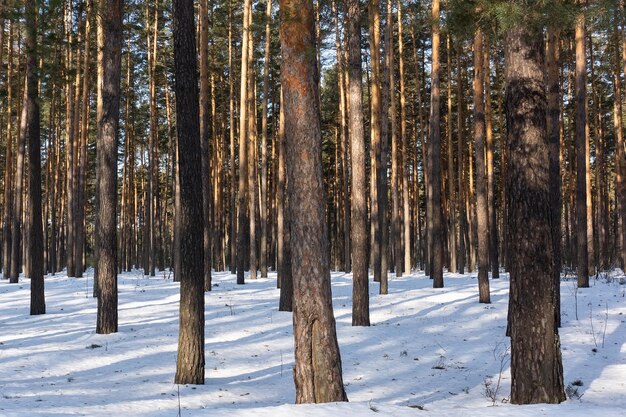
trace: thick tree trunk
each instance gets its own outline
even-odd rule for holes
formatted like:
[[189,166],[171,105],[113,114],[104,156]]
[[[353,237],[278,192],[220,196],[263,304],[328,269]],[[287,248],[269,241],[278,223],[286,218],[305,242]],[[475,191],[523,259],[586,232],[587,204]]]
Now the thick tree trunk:
[[358,0],[349,0],[347,5],[348,11],[347,19],[348,59],[349,74],[348,85],[348,114],[351,148],[351,160],[352,164],[351,181],[352,190],[351,199],[351,206],[352,228],[350,234],[352,245],[353,288],[352,326],[369,326],[369,297],[367,243],[367,203],[366,196],[367,190],[366,179],[365,142],[363,129],[362,100],[361,52],[360,43],[361,36],[360,29],[360,6]]
[[286,147],[291,238],[291,253],[299,261],[292,264],[294,283],[294,318],[296,403],[347,401],[347,397],[343,385],[340,355],[336,335],[332,304],[322,177],[320,115],[318,104],[317,80],[318,74],[314,54],[309,53],[315,48],[315,32],[313,6],[311,0],[280,0],[281,14],[290,18],[281,20],[280,34],[282,50],[281,77],[284,95]]
[[485,141],[484,86],[484,66],[483,43],[484,35],[479,27],[474,34],[474,78],[473,83],[474,117],[474,134],[476,161],[476,208],[478,255],[478,271],[479,303],[490,303],[490,297],[488,276],[489,272],[489,243],[487,185],[487,181],[485,169]]
[[117,223],[116,218],[117,196],[117,154],[121,63],[123,0],[99,0],[98,5],[98,92],[97,115],[97,160],[98,179],[96,191],[98,195],[96,236],[98,251],[97,257],[98,291],[98,308],[96,332],[102,334],[117,332],[118,327],[117,260]]
[[565,400],[559,336],[554,317],[554,256],[552,248],[551,229],[549,154],[546,132],[546,104],[544,82],[544,65],[543,34],[539,32],[531,32],[527,25],[518,24],[507,31],[505,44],[506,80],[506,111],[508,131],[508,166],[506,182],[507,196],[511,288],[510,293],[511,373],[512,379],[511,402],[515,404],[542,403],[558,403]]
[[180,277],[181,285],[180,314],[177,365],[175,383],[180,384],[203,384],[205,367],[204,352],[204,283],[203,266],[204,262],[201,154],[199,116],[197,60],[193,0],[173,0],[173,11],[174,69],[176,105],[177,135],[179,148],[180,208],[180,223],[181,243]]

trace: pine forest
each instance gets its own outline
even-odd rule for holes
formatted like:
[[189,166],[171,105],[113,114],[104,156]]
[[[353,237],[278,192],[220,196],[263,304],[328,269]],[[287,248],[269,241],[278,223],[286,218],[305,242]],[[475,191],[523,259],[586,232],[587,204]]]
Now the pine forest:
[[619,0],[0,0],[0,416],[259,416],[448,415],[618,417],[626,410],[626,93],[626,6]]

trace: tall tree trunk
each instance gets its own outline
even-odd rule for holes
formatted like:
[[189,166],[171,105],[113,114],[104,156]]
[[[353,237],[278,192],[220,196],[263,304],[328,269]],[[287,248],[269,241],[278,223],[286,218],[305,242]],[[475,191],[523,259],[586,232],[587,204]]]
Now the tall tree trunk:
[[208,51],[209,20],[208,13],[208,0],[200,0],[199,16],[200,24],[199,42],[200,78],[199,115],[200,119],[199,123],[201,151],[201,166],[202,170],[201,175],[202,180],[203,210],[203,269],[204,291],[211,291],[211,224],[210,213],[211,183],[209,145],[210,138],[209,125],[209,84]]
[[576,76],[575,80],[576,98],[576,219],[577,241],[577,265],[578,287],[589,287],[587,224],[587,182],[586,178],[587,170],[587,156],[588,138],[586,128],[587,107],[586,102],[586,60],[585,37],[585,25],[584,18],[581,14],[577,20],[575,32],[576,40]]
[[404,48],[402,13],[402,1],[400,0],[397,5],[398,25],[399,74],[400,90],[400,132],[402,144],[402,154],[401,158],[402,174],[402,202],[403,210],[402,214],[403,224],[403,272],[410,274],[411,270],[411,225],[409,195],[409,135],[407,130],[406,99],[405,86],[403,46]]
[[310,52],[314,48],[315,34],[312,2],[305,0],[280,0],[281,14],[289,16],[298,16],[300,19],[282,19],[280,30],[282,57],[281,79],[284,93],[286,149],[288,178],[289,206],[291,222],[291,252],[298,262],[291,265],[294,279],[294,318],[296,403],[347,401],[342,381],[341,360],[336,335],[332,304],[322,179],[320,115],[317,94],[317,72],[315,58]]
[[7,92],[7,118],[6,141],[5,178],[4,179],[4,203],[3,246],[3,278],[6,279],[12,276],[11,266],[12,256],[12,227],[14,214],[13,197],[13,158],[13,146],[12,123],[13,119],[12,114],[12,98],[13,90],[12,86],[13,70],[13,23],[9,20],[8,53],[7,74],[6,78]]
[[240,93],[239,146],[239,171],[238,194],[238,213],[237,246],[236,252],[237,260],[237,284],[245,284],[245,278],[244,276],[246,260],[245,249],[246,231],[247,185],[248,180],[247,176],[248,160],[247,141],[248,143],[247,126],[248,122],[247,117],[248,108],[247,104],[248,74],[248,58],[249,50],[248,46],[249,38],[248,33],[250,29],[249,26],[250,0],[244,0],[243,11],[243,19],[241,73]]
[[447,185],[449,210],[448,233],[449,263],[449,271],[456,271],[458,258],[457,251],[457,218],[456,214],[457,206],[457,199],[455,189],[453,140],[452,142],[453,132],[452,101],[452,55],[450,34],[448,33],[446,37],[447,67],[447,129],[446,133],[447,141]]
[[74,113],[73,98],[75,94],[76,87],[72,82],[72,75],[74,71],[73,62],[72,44],[73,40],[72,34],[73,16],[72,0],[67,0],[65,7],[65,22],[64,20],[66,39],[65,74],[66,89],[65,87],[66,113],[65,141],[66,157],[66,194],[67,200],[66,241],[65,247],[67,267],[67,274],[70,278],[75,276],[75,262],[74,250],[75,232],[74,228],[75,224],[74,183],[74,160],[75,150]]
[[429,237],[431,244],[431,256],[432,262],[431,269],[434,288],[442,288],[444,284],[443,279],[443,236],[441,224],[441,170],[440,163],[441,157],[440,134],[440,60],[439,56],[440,40],[440,29],[439,25],[440,13],[440,0],[433,0],[431,12],[432,24],[432,50],[430,119],[429,123],[430,129],[428,152],[428,172],[429,178],[428,187],[429,191],[428,195],[431,211],[429,218]]
[[381,166],[381,118],[382,114],[381,103],[381,79],[380,56],[380,0],[373,0],[368,4],[370,41],[371,81],[370,115],[371,165],[370,193],[371,239],[370,250],[375,282],[381,282],[381,233],[383,225],[381,221],[384,216],[378,213],[381,209],[381,197],[380,176],[386,175]]
[[561,153],[560,144],[561,139],[560,124],[560,99],[559,58],[559,43],[560,31],[554,26],[548,26],[546,54],[547,110],[547,134],[549,150],[549,183],[551,215],[551,237],[554,260],[552,272],[555,316],[555,322],[557,327],[561,326],[560,303],[560,288],[561,254],[561,212],[562,208],[561,187],[560,157]]
[[351,199],[351,207],[352,227],[350,234],[352,245],[353,289],[352,326],[369,326],[369,297],[368,274],[367,241],[367,201],[366,197],[367,189],[366,181],[365,142],[363,129],[362,100],[361,52],[360,43],[361,36],[360,29],[360,6],[358,0],[349,0],[347,20],[348,56],[349,77],[348,82],[348,114],[351,148],[351,160],[352,164],[351,179],[352,190]]
[[263,79],[262,119],[261,161],[260,211],[261,215],[260,221],[261,225],[260,250],[260,270],[262,278],[266,278],[268,274],[268,211],[267,207],[268,195],[268,171],[267,148],[268,126],[268,106],[269,84],[269,70],[271,35],[270,27],[272,10],[272,0],[267,0],[266,9],[265,48]]
[[390,78],[389,72],[392,56],[389,51],[391,33],[385,29],[384,36],[384,41],[383,60],[381,82],[381,128],[380,132],[381,140],[381,147],[380,158],[377,164],[379,171],[378,184],[377,184],[379,200],[379,220],[381,227],[381,277],[379,291],[380,294],[388,294],[388,277],[390,257],[390,219],[388,215],[389,198],[388,193],[389,185],[388,181],[389,159],[388,155],[389,151],[388,147],[389,141],[389,126]]
[[476,161],[476,208],[478,255],[478,271],[479,303],[490,303],[490,297],[488,276],[489,268],[489,237],[488,220],[487,181],[485,169],[485,143],[484,84],[485,78],[484,74],[483,33],[481,29],[477,28],[474,35],[474,77],[473,84],[474,118],[474,134]]
[[201,153],[199,115],[197,61],[193,0],[173,0],[174,74],[175,78],[176,114],[179,151],[180,203],[180,234],[185,237],[181,241],[181,262],[180,278],[181,282],[180,319],[177,364],[175,384],[204,384],[204,322],[203,227]]
[[250,4],[250,9],[248,13],[248,27],[250,28],[246,33],[248,37],[248,70],[247,104],[248,108],[247,119],[247,138],[246,136],[248,155],[248,170],[247,174],[248,188],[247,187],[249,226],[249,251],[250,279],[257,279],[257,270],[258,266],[257,251],[257,228],[256,223],[258,206],[257,205],[258,190],[257,189],[257,147],[256,82],[256,75],[254,67],[254,54],[252,30],[252,5]]
[[465,237],[467,229],[466,219],[465,204],[462,199],[465,197],[464,188],[464,162],[465,120],[464,109],[465,105],[463,91],[464,93],[464,83],[466,74],[463,70],[461,59],[462,53],[462,45],[460,42],[457,51],[457,72],[458,76],[457,89],[458,110],[457,111],[457,136],[458,180],[458,196],[457,200],[458,210],[459,236],[459,242],[457,266],[457,272],[464,275],[465,269],[466,253]]
[[[616,161],[615,165],[616,173],[616,194],[618,217],[618,230],[619,254],[618,258],[623,269],[625,268],[626,260],[626,153],[624,149],[623,128],[622,121],[623,113],[620,78],[622,71],[617,70],[615,76],[615,93],[618,98],[617,103],[617,108],[614,116],[616,119],[615,123],[617,132],[616,155]],[[622,46],[622,67],[626,73],[626,37],[622,28],[621,40]],[[619,5],[620,13],[624,19],[624,0],[620,0]],[[620,49],[616,47],[616,52]],[[619,66],[619,60],[616,65]]]
[[278,182],[277,186],[279,199],[278,203],[277,226],[278,240],[277,244],[278,260],[278,283],[280,288],[279,311],[293,311],[293,284],[291,260],[290,223],[289,196],[287,192],[286,146],[283,93],[281,87],[281,98],[279,120],[279,129]]
[[117,332],[118,324],[117,303],[117,226],[116,218],[117,196],[117,154],[121,63],[123,0],[100,0],[98,4],[98,92],[97,115],[97,168],[99,175],[96,189],[99,200],[97,211],[97,244],[98,250],[97,265],[99,290],[98,295],[98,308],[96,332],[102,334]]
[[558,403],[564,400],[563,375],[558,329],[554,320],[554,282],[552,269],[554,265],[550,224],[551,208],[548,145],[546,135],[546,106],[544,82],[544,64],[543,33],[532,32],[528,25],[518,23],[507,31],[505,45],[506,112],[508,131],[508,143],[507,198],[511,288],[510,293],[511,373],[512,379],[511,402],[515,404],[542,403]]
[[390,249],[394,263],[394,269],[396,277],[401,277],[403,260],[401,232],[400,217],[400,189],[399,191],[400,162],[398,146],[397,109],[397,99],[395,91],[395,75],[393,37],[393,0],[387,0],[387,16],[385,42],[385,46],[388,58],[389,96],[390,102],[389,115],[391,127],[391,196],[392,200],[391,215],[391,245]]
[[492,274],[492,279],[499,278],[499,250],[498,246],[497,207],[495,193],[493,150],[494,150],[493,141],[492,114],[491,83],[489,41],[487,37],[484,48],[485,62],[484,66],[485,80],[485,108],[486,146],[487,192],[487,200],[489,216],[489,258]]
[[89,119],[89,94],[90,90],[89,77],[89,69],[90,57],[89,53],[91,30],[91,0],[88,0],[85,21],[83,64],[81,125],[80,138],[77,159],[78,166],[76,182],[76,203],[77,209],[75,213],[76,217],[75,269],[76,277],[82,277],[85,267],[84,263],[85,241],[85,193],[87,162],[87,150]]
[[30,212],[28,229],[30,236],[28,250],[31,263],[30,274],[31,281],[30,314],[34,315],[45,314],[44,279],[44,248],[42,224],[41,158],[40,119],[40,113],[38,101],[37,37],[38,7],[38,1],[31,1],[26,4],[25,14],[26,22],[26,77],[22,121],[26,128],[24,132],[28,139],[29,159],[29,184],[28,195]]
[[230,253],[230,273],[234,275],[237,271],[236,252],[237,248],[237,233],[236,212],[237,208],[236,203],[236,191],[237,184],[235,160],[235,131],[234,106],[235,108],[234,85],[233,52],[232,39],[232,0],[229,0],[228,44],[228,62],[229,68],[228,72],[229,92],[229,137],[230,151],[229,155],[230,159],[230,205],[229,209],[230,223],[229,241]]
[[[23,200],[23,193],[24,159],[26,135],[26,128],[27,118],[25,114],[21,114],[20,121],[17,148],[17,155],[15,175],[13,220],[11,243],[12,241],[11,260],[11,268],[10,283],[17,283],[22,265],[22,232]],[[23,93],[26,94],[26,88]],[[23,101],[26,102],[26,97]]]

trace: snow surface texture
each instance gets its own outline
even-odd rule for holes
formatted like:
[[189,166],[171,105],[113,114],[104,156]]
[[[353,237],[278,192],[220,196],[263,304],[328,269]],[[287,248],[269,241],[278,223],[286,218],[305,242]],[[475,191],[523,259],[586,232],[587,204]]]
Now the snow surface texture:
[[622,274],[604,275],[592,281],[590,289],[576,289],[575,281],[565,279],[561,285],[563,317],[561,336],[565,381],[570,399],[560,405],[517,406],[506,403],[510,392],[509,339],[505,337],[509,277],[490,281],[493,305],[478,304],[476,274],[445,274],[445,289],[431,289],[431,281],[422,274],[391,279],[389,296],[378,296],[378,284],[370,283],[372,327],[351,327],[351,275],[333,273],[333,295],[348,403],[294,406],[292,314],[276,311],[279,297],[274,275],[238,286],[233,275],[213,273],[214,290],[206,295],[206,384],[202,386],[178,386],[173,383],[177,348],[179,287],[166,272],[146,280],[139,271],[119,276],[119,334],[95,335],[96,301],[92,296],[93,270],[84,279],[69,279],[62,275],[46,278],[47,315],[29,316],[29,280],[14,284],[0,280],[0,417],[27,416],[179,416],[258,417],[325,416],[540,416],[597,417],[626,416],[626,286]]

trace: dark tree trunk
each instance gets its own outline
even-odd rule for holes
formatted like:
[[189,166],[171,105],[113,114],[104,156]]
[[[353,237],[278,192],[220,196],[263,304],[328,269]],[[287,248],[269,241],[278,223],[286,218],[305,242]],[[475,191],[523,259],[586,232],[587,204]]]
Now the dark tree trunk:
[[294,377],[296,388],[296,403],[348,401],[343,385],[340,353],[337,341],[331,294],[327,233],[322,175],[320,113],[318,102],[317,82],[319,75],[316,65],[315,50],[315,24],[312,0],[280,0],[281,19],[280,34],[282,53],[281,81],[284,97],[285,129],[291,240],[290,245],[293,258],[299,261],[292,263],[292,275],[294,279],[294,316],[295,362]]
[[[13,147],[12,120],[13,118],[11,114],[13,89],[12,87],[13,65],[13,23],[9,21],[8,52],[7,74],[6,78],[7,98],[7,120],[6,143],[6,151],[4,185],[4,207],[3,230],[2,234],[3,238],[3,278],[6,279],[12,276],[11,268],[12,254],[12,226],[14,214],[13,199]],[[0,44],[0,49],[4,46]]]
[[200,13],[199,17],[200,21],[199,55],[200,63],[200,105],[199,109],[200,115],[200,131],[201,153],[203,209],[203,241],[204,253],[203,257],[204,283],[204,291],[211,291],[211,230],[210,226],[211,184],[211,179],[209,161],[210,157],[209,150],[210,133],[209,130],[209,94],[208,29],[209,24],[208,13],[208,0],[200,0]]
[[507,31],[505,45],[506,79],[506,114],[508,130],[507,165],[507,179],[508,241],[510,260],[510,297],[511,373],[512,379],[511,402],[515,404],[542,403],[558,403],[564,400],[563,375],[559,337],[554,318],[554,254],[552,249],[551,226],[549,152],[546,134],[546,98],[544,84],[544,54],[543,33],[533,31],[524,25],[517,25]]
[[360,42],[361,37],[360,28],[360,9],[359,0],[349,0],[348,5],[347,26],[348,48],[348,61],[349,73],[348,78],[348,114],[351,145],[351,157],[352,165],[351,180],[352,192],[351,196],[352,202],[351,207],[352,227],[351,231],[352,249],[353,287],[352,326],[369,326],[369,295],[368,272],[367,239],[367,220],[365,144],[363,128],[362,101],[361,53]]
[[30,234],[28,249],[31,266],[30,270],[31,286],[30,315],[45,314],[44,279],[44,270],[42,216],[41,165],[40,113],[38,99],[37,36],[37,29],[38,1],[28,1],[26,5],[26,46],[26,90],[24,96],[23,115],[26,119],[26,135],[28,139],[29,161],[29,176],[30,180],[28,194],[30,211],[28,230]]
[[98,258],[96,267],[98,276],[98,308],[96,332],[101,334],[116,333],[118,328],[117,259],[117,223],[116,219],[117,197],[117,148],[118,136],[121,63],[123,0],[100,0],[98,4],[98,69],[97,138],[97,167],[98,173],[97,192],[99,201],[97,209],[97,224]]
[[293,311],[293,282],[291,270],[290,241],[290,229],[287,188],[286,167],[286,150],[284,124],[284,111],[283,94],[281,89],[281,98],[279,120],[279,134],[278,179],[277,190],[279,197],[278,206],[277,223],[278,243],[277,241],[278,284],[280,288],[279,311]]
[[485,64],[484,70],[485,76],[485,94],[486,148],[487,186],[487,195],[489,218],[489,261],[492,273],[492,279],[499,279],[499,254],[497,212],[497,207],[495,193],[493,146],[492,110],[491,89],[490,56],[490,46],[487,38],[484,46]]
[[560,312],[560,281],[561,259],[561,211],[562,201],[561,194],[560,147],[560,97],[559,60],[559,30],[550,25],[547,35],[546,73],[547,89],[547,132],[549,151],[549,175],[550,193],[552,249],[554,256],[554,266],[553,270],[555,319],[556,326],[560,327],[561,323]]
[[199,97],[193,0],[173,0],[174,75],[175,79],[176,113],[179,154],[179,172],[181,208],[180,212],[181,256],[180,280],[181,284],[180,315],[177,366],[175,384],[203,384],[205,363],[204,356],[204,322],[203,225],[201,155],[199,116]]
[[474,36],[474,78],[473,82],[474,104],[474,132],[476,167],[476,213],[478,253],[478,271],[479,303],[490,303],[490,296],[488,275],[489,271],[489,243],[487,185],[485,167],[485,131],[484,78],[483,34],[481,29],[477,29]]

